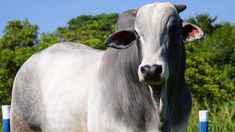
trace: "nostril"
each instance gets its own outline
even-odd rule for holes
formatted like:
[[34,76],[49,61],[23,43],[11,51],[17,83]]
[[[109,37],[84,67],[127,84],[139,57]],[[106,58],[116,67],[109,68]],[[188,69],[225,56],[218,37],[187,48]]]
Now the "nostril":
[[141,66],[141,68],[140,69],[143,74],[148,74],[150,72],[151,68],[151,66],[149,65],[144,65],[146,66]]
[[155,64],[151,67],[153,67],[153,71],[157,74],[161,74],[162,72],[162,66],[160,65]]

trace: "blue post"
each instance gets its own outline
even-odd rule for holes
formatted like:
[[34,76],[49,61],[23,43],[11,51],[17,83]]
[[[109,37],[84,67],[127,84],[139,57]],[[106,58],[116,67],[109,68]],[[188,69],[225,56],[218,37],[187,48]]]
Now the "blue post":
[[3,105],[2,107],[2,111],[3,125],[3,132],[10,132],[10,105]]
[[199,132],[208,132],[208,111],[206,110],[200,110],[199,113],[199,123],[200,121],[199,126]]

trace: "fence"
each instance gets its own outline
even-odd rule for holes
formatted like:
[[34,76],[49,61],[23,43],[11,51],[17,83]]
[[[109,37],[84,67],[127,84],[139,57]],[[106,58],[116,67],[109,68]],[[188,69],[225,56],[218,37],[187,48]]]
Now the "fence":
[[[3,132],[10,132],[10,105],[3,105],[2,108],[3,125]],[[199,113],[199,132],[208,132],[208,111],[206,110],[200,110]]]

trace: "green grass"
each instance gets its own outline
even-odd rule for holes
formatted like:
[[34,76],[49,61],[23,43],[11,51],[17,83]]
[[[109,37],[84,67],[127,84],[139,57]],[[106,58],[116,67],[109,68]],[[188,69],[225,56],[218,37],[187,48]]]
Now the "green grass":
[[[188,132],[198,132],[198,127],[199,119],[198,114],[199,110],[206,109],[209,111],[209,132],[234,132],[235,130],[235,101],[228,102],[224,102],[220,104],[214,104],[211,106],[209,106],[207,102],[204,102],[204,104],[200,105],[195,101],[193,101],[193,107],[190,120],[189,119]],[[202,107],[203,106],[205,107]]]

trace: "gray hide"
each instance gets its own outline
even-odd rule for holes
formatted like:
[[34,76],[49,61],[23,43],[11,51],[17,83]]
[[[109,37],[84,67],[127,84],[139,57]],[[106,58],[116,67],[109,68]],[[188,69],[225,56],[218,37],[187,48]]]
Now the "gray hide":
[[[33,131],[56,132],[80,132],[84,131],[97,132],[134,132],[143,131],[150,132],[167,131],[180,132],[185,130],[187,122],[191,109],[191,97],[184,78],[185,62],[185,50],[182,42],[182,38],[191,41],[201,37],[197,34],[202,32],[195,26],[187,23],[183,26],[182,22],[177,14],[185,8],[184,6],[177,10],[177,6],[167,3],[153,3],[140,8],[135,18],[132,14],[132,10],[127,11],[120,15],[117,25],[117,32],[112,35],[106,40],[105,44],[110,47],[105,51],[96,50],[83,45],[66,42],[56,44],[40,52],[35,54],[25,62],[16,75],[13,88],[11,110],[11,130],[14,132],[29,132]],[[167,65],[169,76],[164,80],[161,78],[154,78],[150,81],[140,73],[141,67],[145,66],[150,59],[146,59],[146,55],[143,49],[146,49],[143,39],[143,35],[152,36],[146,30],[150,26],[151,30],[155,30],[151,25],[145,25],[143,14],[151,17],[146,20],[157,14],[148,14],[160,8],[163,11],[170,12],[176,20],[177,30],[167,25],[167,21],[160,27],[163,29],[170,29],[173,33],[165,32],[155,38],[162,38],[169,35],[169,44],[175,42],[175,46],[171,45],[167,45],[168,49],[161,50],[162,54],[155,54],[159,56],[163,55],[165,59],[159,58]],[[190,29],[184,29],[185,25],[191,28],[196,29],[193,36],[189,36]],[[143,31],[139,28],[142,26],[147,28]],[[160,43],[159,49],[165,45]],[[163,73],[166,68],[162,65]],[[156,18],[164,17],[160,15]],[[158,7],[153,9],[152,6]],[[163,53],[162,51],[168,51]]]

